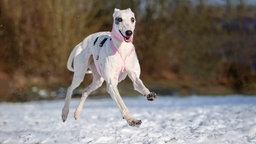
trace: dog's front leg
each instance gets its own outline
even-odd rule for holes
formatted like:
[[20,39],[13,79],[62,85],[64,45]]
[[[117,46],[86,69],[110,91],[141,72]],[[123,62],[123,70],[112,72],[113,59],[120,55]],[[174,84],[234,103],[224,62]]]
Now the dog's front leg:
[[147,100],[152,101],[157,97],[156,93],[154,92],[150,92],[145,86],[142,81],[139,77],[139,74],[136,74],[136,72],[129,72],[128,75],[130,79],[131,79],[133,83],[134,89],[143,95],[147,97]]
[[134,119],[130,114],[127,107],[126,106],[121,97],[118,91],[117,87],[117,83],[115,84],[114,85],[111,81],[110,83],[107,83],[107,90],[109,94],[110,94],[112,98],[117,104],[121,113],[122,113],[123,118],[127,120],[128,124],[131,126],[138,126],[142,123],[141,120]]

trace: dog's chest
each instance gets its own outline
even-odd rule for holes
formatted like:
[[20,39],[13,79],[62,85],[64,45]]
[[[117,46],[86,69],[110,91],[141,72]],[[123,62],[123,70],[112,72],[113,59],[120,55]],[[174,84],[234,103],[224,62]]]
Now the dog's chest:
[[133,44],[122,43],[119,48],[116,48],[113,43],[110,36],[109,35],[105,35],[103,36],[97,37],[94,42],[93,55],[94,61],[98,72],[102,77],[104,74],[109,75],[116,77],[120,80],[124,79],[126,77],[127,73],[126,71],[131,67],[132,55],[135,53]]

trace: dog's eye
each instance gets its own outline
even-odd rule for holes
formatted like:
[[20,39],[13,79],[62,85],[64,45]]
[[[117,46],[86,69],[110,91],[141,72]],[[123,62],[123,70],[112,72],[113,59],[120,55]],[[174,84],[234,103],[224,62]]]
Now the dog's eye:
[[124,20],[120,17],[117,17],[116,20],[118,22],[122,22]]
[[133,23],[135,22],[135,18],[133,16],[131,19],[132,24]]

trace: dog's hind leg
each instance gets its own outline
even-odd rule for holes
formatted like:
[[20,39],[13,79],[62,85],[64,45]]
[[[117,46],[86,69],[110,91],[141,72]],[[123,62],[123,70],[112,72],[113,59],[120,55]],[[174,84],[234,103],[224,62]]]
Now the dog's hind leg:
[[74,89],[78,87],[83,80],[84,78],[84,76],[88,68],[89,56],[90,55],[83,55],[81,51],[74,59],[74,74],[73,79],[71,84],[67,90],[66,99],[65,97],[65,102],[64,106],[62,110],[62,118],[63,122],[65,122],[67,118],[69,112],[69,108],[70,102],[72,95]]
[[74,118],[77,119],[78,119],[82,110],[84,103],[86,99],[89,95],[89,94],[97,89],[101,86],[104,81],[104,80],[98,73],[92,58],[91,56],[90,61],[90,69],[92,70],[93,76],[93,82],[87,87],[85,89],[83,93],[80,101],[78,107],[77,107],[75,112],[74,114]]
[[72,96],[73,90],[79,86],[83,79],[84,76],[85,75],[80,73],[80,74],[75,73],[73,77],[72,83],[67,90],[66,99],[65,97],[65,102],[64,106],[62,110],[62,118],[63,122],[65,122],[67,118],[69,112],[69,108],[70,102]]

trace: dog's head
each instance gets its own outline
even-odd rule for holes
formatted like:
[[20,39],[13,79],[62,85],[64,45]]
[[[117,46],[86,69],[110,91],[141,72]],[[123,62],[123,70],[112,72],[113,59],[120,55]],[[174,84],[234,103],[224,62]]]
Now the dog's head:
[[113,29],[111,30],[115,32],[115,35],[119,35],[120,38],[119,38],[121,41],[121,37],[124,41],[128,42],[130,42],[132,41],[135,27],[136,20],[135,19],[134,13],[132,12],[130,8],[123,10],[122,10],[115,8],[113,15],[114,20],[113,25]]

